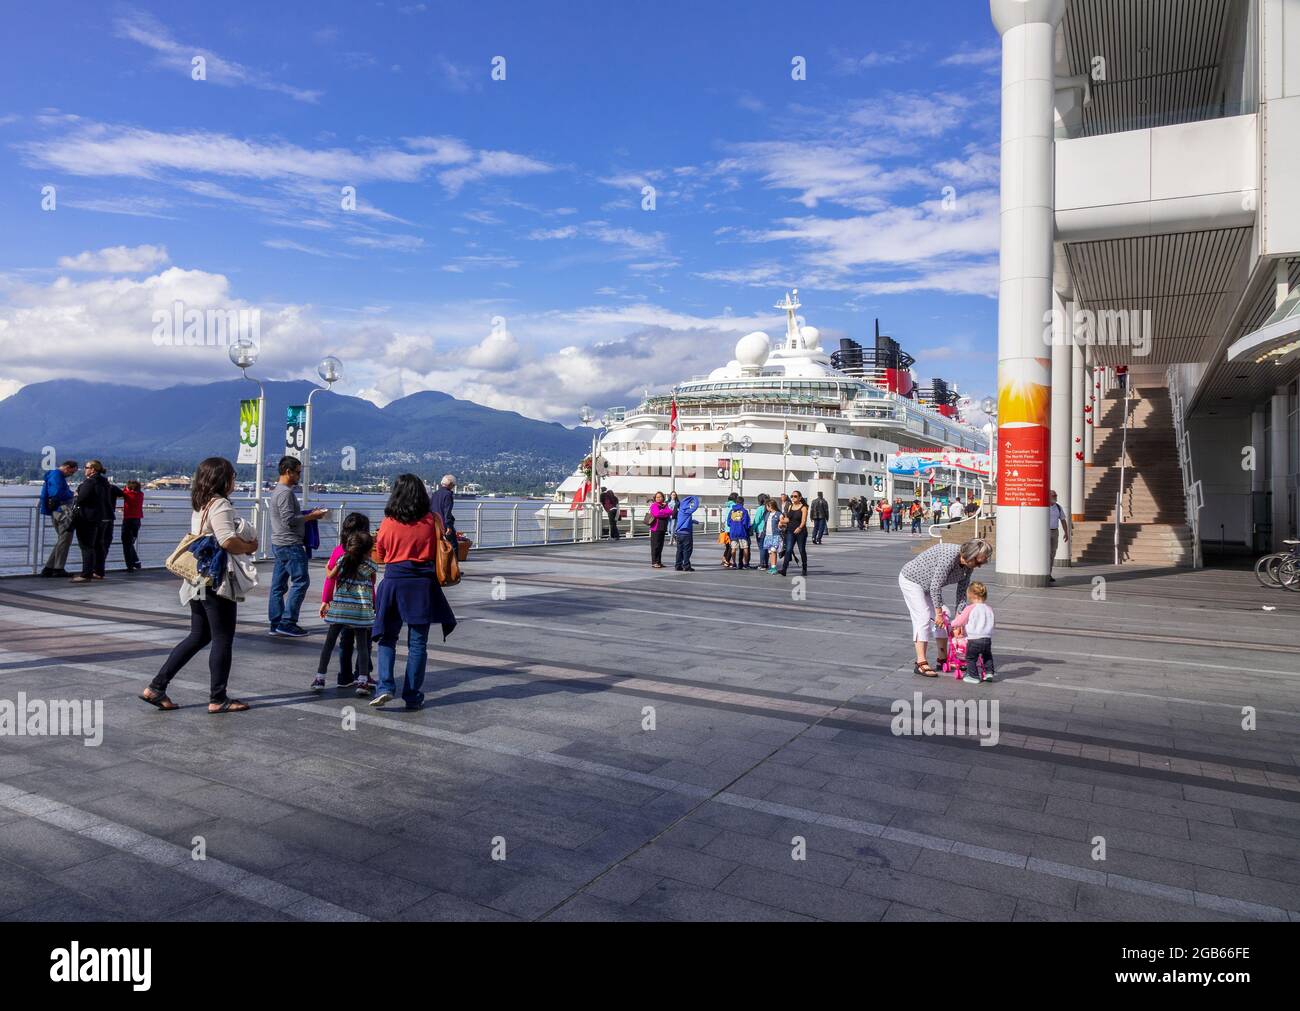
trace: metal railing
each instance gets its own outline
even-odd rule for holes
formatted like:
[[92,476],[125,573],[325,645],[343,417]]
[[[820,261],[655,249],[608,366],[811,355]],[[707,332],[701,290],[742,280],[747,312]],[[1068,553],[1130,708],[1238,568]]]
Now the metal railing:
[[1193,568],[1203,568],[1203,559],[1200,532],[1200,513],[1205,503],[1202,482],[1194,476],[1190,437],[1184,423],[1184,397],[1179,367],[1175,365],[1167,369],[1166,378],[1171,404],[1180,471],[1182,479],[1186,518],[1191,532]]
[[[457,529],[473,541],[474,549],[528,547],[558,544],[585,543],[608,537],[608,519],[597,503],[582,503],[576,508],[545,501],[505,503],[466,501],[455,507]],[[50,520],[40,514],[34,491],[33,500],[0,497],[0,577],[39,574],[56,539]],[[145,568],[160,568],[181,538],[189,532],[192,513],[187,498],[147,499],[136,549]],[[329,515],[317,522],[321,548],[326,555],[338,541],[339,531],[346,515],[356,511],[368,516],[374,531],[383,517],[383,502],[345,502],[329,505]],[[619,528],[623,536],[649,536],[648,527],[624,508]],[[116,524],[107,567],[111,570],[125,570],[121,554],[121,522]],[[272,557],[268,524],[258,527],[259,548],[254,557],[260,561]],[[232,498],[237,515],[253,524],[256,504],[251,498]],[[74,536],[69,555],[70,568],[79,568],[79,550]],[[262,500],[262,515],[266,516],[266,499]]]
[[1123,498],[1126,478],[1127,456],[1127,438],[1130,425],[1131,408],[1130,404],[1131,384],[1129,374],[1125,373],[1123,377],[1123,395],[1124,401],[1123,424],[1120,453],[1120,471],[1116,510],[1116,518],[1114,534],[1114,565],[1120,565],[1120,544],[1123,519]]

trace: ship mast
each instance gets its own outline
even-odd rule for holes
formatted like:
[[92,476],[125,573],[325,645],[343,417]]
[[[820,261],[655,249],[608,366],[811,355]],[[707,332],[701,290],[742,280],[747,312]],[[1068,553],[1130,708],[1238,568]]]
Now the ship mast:
[[785,311],[787,316],[787,330],[786,349],[791,351],[798,350],[800,346],[799,330],[795,314],[796,310],[800,308],[801,304],[798,299],[798,289],[796,288],[786,294],[782,302],[777,303],[774,308]]

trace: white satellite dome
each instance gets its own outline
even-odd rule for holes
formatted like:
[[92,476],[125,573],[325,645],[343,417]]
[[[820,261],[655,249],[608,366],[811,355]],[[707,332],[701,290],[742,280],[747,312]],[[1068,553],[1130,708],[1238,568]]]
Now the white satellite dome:
[[748,368],[759,369],[766,363],[771,352],[771,341],[767,334],[761,331],[754,331],[741,338],[735,346],[735,359],[742,368]]
[[800,332],[803,339],[805,349],[812,351],[816,351],[821,350],[821,341],[819,329],[813,326],[803,326]]

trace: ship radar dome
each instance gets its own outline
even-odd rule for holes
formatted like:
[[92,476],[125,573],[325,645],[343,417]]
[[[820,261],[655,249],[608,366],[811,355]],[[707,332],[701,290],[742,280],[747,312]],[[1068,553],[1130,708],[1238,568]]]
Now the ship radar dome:
[[820,331],[815,326],[805,326],[800,330],[803,340],[805,349],[811,351],[817,351],[821,350],[821,344]]
[[767,334],[761,331],[756,331],[748,334],[740,339],[735,346],[735,359],[744,370],[757,370],[762,368],[767,362],[771,349],[771,341]]

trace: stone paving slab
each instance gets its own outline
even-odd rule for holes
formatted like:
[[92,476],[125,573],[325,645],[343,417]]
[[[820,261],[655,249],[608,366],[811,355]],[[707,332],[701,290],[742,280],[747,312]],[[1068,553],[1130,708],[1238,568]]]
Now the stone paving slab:
[[[778,577],[704,567],[692,576],[648,569],[645,541],[476,553],[450,597],[462,623],[450,641],[433,645],[422,713],[376,712],[344,692],[309,693],[322,624],[303,642],[267,638],[260,594],[241,606],[231,691],[255,704],[248,714],[208,719],[203,657],[180,674],[172,694],[184,709],[161,715],[134,698],[188,623],[169,576],[147,573],[83,587],[32,578],[0,581],[0,698],[90,698],[104,702],[104,743],[90,749],[74,737],[6,736],[0,749],[0,917],[18,919],[903,920],[1288,919],[1300,906],[1300,648],[1292,643],[1300,603],[1259,588],[1250,573],[1072,568],[1047,590],[1004,589],[989,572],[1001,681],[980,687],[912,676],[908,625],[895,578],[916,542],[875,532],[832,534],[814,554],[804,597]],[[952,737],[894,737],[891,707],[919,691],[928,699],[998,701],[999,744]],[[194,838],[203,837],[211,864],[188,863]],[[1241,728],[1245,706],[1255,707],[1256,730]],[[1105,579],[1105,600],[1094,600],[1094,576]]]

